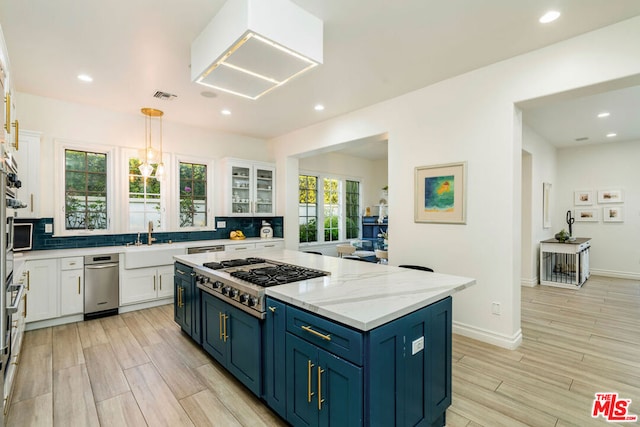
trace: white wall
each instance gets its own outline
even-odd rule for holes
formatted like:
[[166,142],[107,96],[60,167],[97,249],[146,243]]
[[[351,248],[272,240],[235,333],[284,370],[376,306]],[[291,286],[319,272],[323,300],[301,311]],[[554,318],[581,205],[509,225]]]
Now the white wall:
[[[529,256],[526,265],[522,264],[522,284],[534,285],[538,283],[539,269],[539,242],[550,238],[563,227],[558,218],[556,208],[558,204],[555,198],[558,192],[559,180],[556,173],[557,167],[556,148],[528,126],[523,125],[522,134],[522,148],[531,154],[531,179],[529,192],[531,196],[530,205],[531,210],[530,215],[531,219]],[[543,229],[543,186],[545,182],[552,184],[551,191],[551,204],[552,220],[551,228]],[[523,217],[528,214],[523,211]],[[523,264],[525,261],[523,256]]]
[[[521,184],[521,130],[516,118],[514,103],[640,73],[640,17],[638,17],[426,87],[408,94],[275,138],[272,143],[278,166],[278,176],[294,175],[287,167],[297,167],[297,163],[287,160],[292,156],[369,136],[388,133],[389,146],[390,228],[389,255],[391,264],[407,263],[431,265],[436,271],[477,278],[477,285],[454,296],[454,325],[456,332],[511,348],[517,346],[521,340],[520,318]],[[468,161],[467,202],[467,225],[424,224],[413,222],[414,197],[413,188],[415,166]],[[285,234],[287,247],[295,248],[295,222],[286,220],[296,215],[294,203],[283,203],[295,199],[296,193],[291,185],[287,184],[278,192],[280,213],[285,215]],[[499,302],[502,308],[500,316],[491,314],[491,302]]]
[[[22,129],[42,132],[41,151],[41,169],[40,204],[42,217],[52,217],[54,212],[54,141],[60,139],[68,141],[142,149],[144,142],[144,116],[127,114],[23,93],[16,93],[16,103],[19,107],[20,125]],[[163,117],[163,152],[216,159],[228,156],[251,160],[274,161],[268,152],[266,141],[233,134],[212,131],[171,122],[171,117]],[[220,215],[221,206],[216,206],[216,214]]]
[[[574,236],[592,238],[590,261],[592,273],[625,278],[640,279],[640,246],[638,240],[640,233],[640,193],[637,186],[640,181],[640,169],[637,164],[640,157],[640,141],[632,142],[615,142],[558,150],[558,162],[556,203],[557,207],[555,218],[554,231],[567,226],[564,222],[566,210],[574,210],[574,190],[592,190],[595,194],[599,190],[623,189],[623,202],[614,204],[597,204],[597,198],[592,206],[577,206],[581,208],[596,208],[599,213],[599,222],[575,222],[573,229]],[[619,223],[602,222],[604,206],[624,206],[624,222]]]

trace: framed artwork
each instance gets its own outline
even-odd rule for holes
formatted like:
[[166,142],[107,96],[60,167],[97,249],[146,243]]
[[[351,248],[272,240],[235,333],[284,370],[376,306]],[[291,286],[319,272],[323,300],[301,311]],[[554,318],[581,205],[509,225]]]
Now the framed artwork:
[[574,209],[574,217],[576,222],[599,222],[599,210],[594,208],[588,208],[586,209]]
[[598,203],[619,203],[623,202],[622,190],[599,190],[598,193]]
[[416,167],[415,176],[414,222],[466,224],[466,162]]
[[546,181],[543,185],[543,228],[546,229],[551,228],[550,205],[550,199],[551,183],[546,183]]
[[612,206],[608,207],[603,207],[603,222],[624,222],[623,216],[624,212],[623,210],[623,206]]
[[583,191],[574,191],[574,204],[575,206],[586,205],[593,205],[594,199],[594,193],[595,192],[591,191],[581,190]]

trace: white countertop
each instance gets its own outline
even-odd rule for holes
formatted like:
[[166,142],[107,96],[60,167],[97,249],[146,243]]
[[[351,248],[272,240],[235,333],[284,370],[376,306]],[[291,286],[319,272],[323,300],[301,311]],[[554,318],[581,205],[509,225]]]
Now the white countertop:
[[[331,272],[329,276],[266,288],[267,295],[287,303],[318,314],[362,331],[370,330],[440,300],[475,284],[475,279],[396,267],[288,250],[254,250],[241,253],[243,257],[258,257]],[[173,257],[178,261],[191,266],[199,266],[206,262],[229,259],[231,254],[217,253],[182,255]]]
[[276,241],[282,241],[282,238],[260,239],[262,238],[247,238],[243,240],[220,239],[212,240],[186,241],[167,243],[155,243],[149,246],[145,244],[138,246],[133,245],[129,246],[124,245],[114,246],[90,247],[61,249],[17,252],[13,253],[16,258],[22,258],[26,260],[45,259],[79,256],[104,254],[125,253],[129,251],[160,250],[170,248],[190,248],[206,246],[223,245],[227,246],[261,242]]

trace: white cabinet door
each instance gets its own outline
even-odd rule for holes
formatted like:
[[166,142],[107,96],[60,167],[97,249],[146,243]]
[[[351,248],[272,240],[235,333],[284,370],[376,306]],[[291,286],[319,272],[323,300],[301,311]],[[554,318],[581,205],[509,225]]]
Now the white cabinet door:
[[275,212],[275,166],[268,164],[231,159],[225,159],[226,166],[224,170],[227,186],[224,198],[225,211],[228,216],[273,216]]
[[225,252],[230,252],[228,253],[237,252],[241,252],[252,249],[255,249],[256,246],[255,243],[248,243],[244,244],[226,244],[225,247]]
[[60,273],[60,316],[83,313],[84,311],[84,286],[83,282],[84,274],[84,269],[78,269],[74,270],[62,270]]
[[17,210],[17,216],[21,218],[39,218],[39,208],[40,162],[40,147],[41,133],[29,131],[20,130],[19,135],[19,149],[14,153],[18,166],[18,176],[22,185],[18,192],[18,199],[27,204],[26,208]]
[[157,297],[162,298],[173,297],[174,291],[174,267],[172,264],[171,266],[159,267],[157,270],[157,279],[159,285],[157,291]]
[[263,242],[259,242],[255,243],[256,250],[257,249],[284,249],[284,241],[265,241]]
[[253,198],[254,202],[253,209],[254,216],[271,216],[275,215],[275,168],[268,166],[259,166],[255,165],[253,170],[254,176],[254,194]]
[[157,294],[156,290],[157,286],[154,282],[156,275],[156,268],[139,268],[141,269],[121,270],[122,273],[120,281],[120,305],[124,305],[134,303],[155,299]]
[[26,308],[26,321],[31,322],[58,317],[59,313],[58,304],[59,298],[58,269],[58,259],[51,259],[49,260],[35,260],[26,262],[27,280],[27,284],[28,290]]

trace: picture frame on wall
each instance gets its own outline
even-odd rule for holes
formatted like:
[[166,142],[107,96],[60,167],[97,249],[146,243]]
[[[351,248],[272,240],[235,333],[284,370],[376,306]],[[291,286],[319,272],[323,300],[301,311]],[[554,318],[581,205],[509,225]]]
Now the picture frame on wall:
[[551,228],[550,199],[551,195],[550,195],[552,183],[544,182],[543,185],[543,228],[546,229]]
[[598,203],[619,203],[623,202],[623,197],[622,190],[616,189],[612,190],[598,190]]
[[574,217],[576,222],[599,222],[599,210],[595,208],[587,208],[585,209],[581,208],[574,210]]
[[594,201],[594,192],[587,190],[578,190],[574,192],[574,206],[589,205],[593,205]]
[[466,224],[466,161],[454,163],[415,167],[415,174],[414,221],[422,223],[437,223]]
[[603,208],[603,222],[624,222],[624,211],[623,206],[609,206]]

